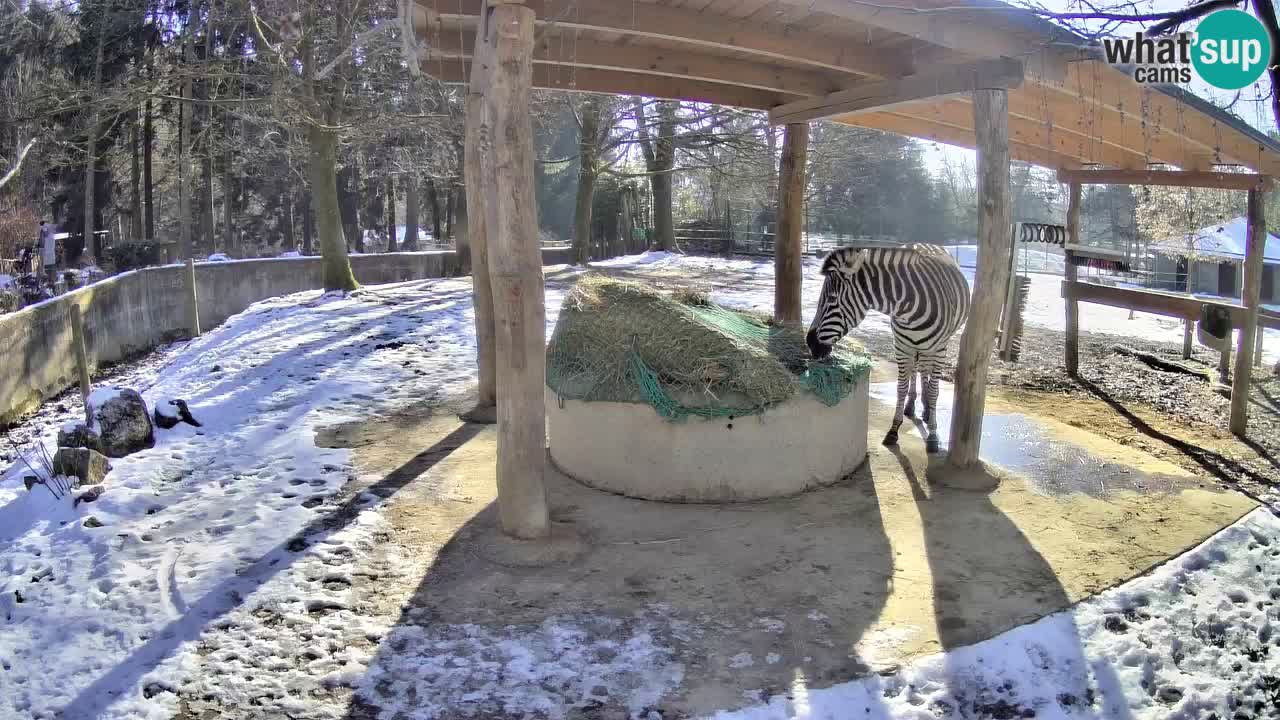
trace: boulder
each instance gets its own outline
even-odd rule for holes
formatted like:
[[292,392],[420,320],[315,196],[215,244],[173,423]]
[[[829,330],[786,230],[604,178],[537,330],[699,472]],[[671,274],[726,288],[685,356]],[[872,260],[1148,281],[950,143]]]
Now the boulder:
[[87,448],[65,448],[59,448],[53,459],[53,471],[56,475],[73,476],[79,478],[81,485],[94,485],[102,483],[110,467],[107,457],[97,451]]
[[119,458],[154,446],[154,432],[151,416],[143,399],[137,391],[128,388],[95,390],[90,399],[95,427],[100,435],[105,453],[108,457]]
[[104,452],[103,442],[98,432],[82,423],[63,426],[58,433],[57,440],[59,448],[89,448],[100,453]]
[[171,429],[181,422],[200,428],[202,424],[193,417],[186,402],[180,399],[172,399],[165,401],[158,402],[154,409],[153,416],[156,425],[162,429]]
[[99,499],[104,491],[104,485],[94,485],[86,489],[77,492],[74,499],[73,505],[78,505],[82,503],[90,503]]

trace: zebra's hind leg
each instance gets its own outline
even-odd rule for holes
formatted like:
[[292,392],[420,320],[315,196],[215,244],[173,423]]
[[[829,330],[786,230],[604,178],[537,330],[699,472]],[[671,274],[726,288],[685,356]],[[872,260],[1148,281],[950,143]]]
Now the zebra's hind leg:
[[[912,373],[908,379],[908,390],[903,412],[905,418],[916,418],[915,405],[917,394],[917,386],[916,379],[917,373]],[[920,387],[923,392],[923,380]]]
[[898,434],[899,428],[903,421],[904,405],[908,390],[909,380],[915,371],[915,362],[913,358],[900,355],[896,358],[898,371],[898,375],[895,410],[890,428],[883,441],[884,446],[896,446],[898,442]]
[[[935,410],[934,405],[928,401],[928,390],[929,372],[922,368],[920,373],[921,379],[921,403],[922,407],[921,420],[928,425],[933,419]],[[932,372],[936,377],[937,369],[936,365],[932,368]]]
[[936,404],[939,393],[940,373],[940,358],[932,357],[925,361],[924,371],[922,379],[922,387],[924,398],[924,415],[928,433],[926,441],[926,451],[931,454],[942,452],[941,443],[937,429]]

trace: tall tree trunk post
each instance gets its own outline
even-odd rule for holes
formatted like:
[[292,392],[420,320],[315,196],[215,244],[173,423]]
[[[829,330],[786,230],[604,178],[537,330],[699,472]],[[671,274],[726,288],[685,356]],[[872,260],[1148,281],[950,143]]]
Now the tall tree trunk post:
[[206,127],[204,133],[203,152],[204,156],[201,161],[201,183],[199,203],[199,223],[200,235],[198,243],[202,250],[214,248],[216,240],[216,230],[214,220],[213,193],[213,173],[212,150],[209,143],[210,129]]
[[1266,225],[1264,191],[1255,189],[1248,192],[1248,225],[1242,283],[1242,303],[1245,307],[1244,323],[1239,333],[1232,388],[1229,429],[1232,433],[1241,438],[1247,436],[1248,416],[1248,405],[1251,391],[1252,355],[1255,349],[1255,338],[1259,333],[1258,318],[1264,254],[1267,234]]
[[397,245],[397,233],[396,214],[395,191],[394,179],[389,175],[386,181],[387,222],[388,230],[388,252],[394,252]]
[[775,246],[775,280],[774,321],[783,324],[798,324],[802,323],[801,298],[803,268],[802,235],[806,160],[810,128],[807,123],[786,124],[782,151],[778,193],[778,225]]
[[[776,129],[766,124],[765,129],[766,145],[768,156],[768,196],[776,198],[780,197],[780,176],[778,164],[778,154]],[[779,216],[777,222],[782,222]],[[785,151],[785,138],[784,140],[784,153]]]
[[674,229],[673,206],[673,174],[675,159],[675,137],[678,103],[669,101],[663,101],[658,104],[659,119],[657,139],[655,143],[655,155],[658,173],[653,176],[655,228],[659,246],[664,251],[671,252],[677,250]]
[[599,138],[601,107],[600,98],[593,96],[588,96],[581,101],[579,124],[579,167],[574,220],[573,255],[575,265],[586,265],[591,258],[592,232],[592,216],[594,192],[597,176],[597,157],[599,150]]
[[[95,102],[92,106],[86,150],[83,237],[82,257],[89,266],[95,265],[97,261],[96,254],[96,186],[98,143],[100,131],[100,103]],[[94,84],[93,97],[99,97],[101,90],[101,81],[104,52],[105,31],[100,27],[97,32],[96,52],[94,68]]]
[[[297,247],[294,218],[294,204],[292,188],[282,194],[281,206],[281,221],[284,247],[289,251],[296,251]],[[229,227],[224,227],[224,235],[226,239],[224,245],[224,250],[231,250],[231,232]],[[229,204],[229,197],[225,202]],[[228,214],[228,225],[230,219]]]
[[432,238],[434,243],[439,244],[443,242],[442,231],[441,202],[440,204],[439,193],[434,178],[429,178],[426,184],[426,194],[432,217]]
[[309,143],[311,152],[310,165],[311,182],[321,249],[323,273],[323,284],[326,291],[352,291],[358,287],[351,268],[339,208],[337,189],[337,151],[338,139],[336,134],[312,123],[308,128]]
[[[1078,377],[1078,326],[1078,302],[1072,295],[1065,300],[1065,364],[1068,375],[1073,378]],[[1079,241],[1082,198],[1082,187],[1080,183],[1070,183],[1069,188],[1069,198],[1067,214],[1067,241],[1070,246],[1078,245]],[[1064,253],[1064,282],[1069,286],[1069,292],[1074,292],[1078,272],[1077,261],[1070,249]]]
[[500,392],[498,396],[497,478],[499,514],[505,533],[520,539],[546,538],[550,530],[544,481],[545,461],[545,313],[541,253],[536,233],[537,226],[532,131],[528,110],[532,75],[534,12],[523,5],[495,4],[481,23],[492,58],[489,82],[482,90],[480,120],[481,187],[491,188],[489,202],[473,206],[475,216],[483,212],[490,249],[489,271],[492,284]]
[[[478,375],[477,406],[463,417],[471,421],[497,422],[496,349],[494,303],[489,264],[489,231],[485,206],[494,199],[493,187],[487,194],[484,185],[488,180],[483,170],[484,156],[494,151],[492,119],[481,117],[486,112],[484,96],[494,73],[491,40],[487,37],[486,26],[493,20],[482,15],[482,19],[477,31],[475,51],[465,103],[464,148],[464,173],[468,223],[466,243],[470,250],[460,259],[470,270],[473,281],[473,310],[476,329]],[[426,185],[426,195],[430,200],[433,186],[430,180]]]
[[950,438],[950,463],[963,469],[978,465],[989,362],[1009,271],[1008,262],[1011,244],[1009,175],[1010,163],[1007,90],[1001,89],[973,91],[973,100],[977,153],[978,201],[978,252],[974,291],[968,319],[961,340],[955,378],[955,389]]
[[454,241],[456,254],[458,261],[458,274],[470,274],[471,254],[469,238],[470,228],[470,222],[465,187],[459,189],[455,209]]
[[[228,112],[224,117],[224,129],[227,146],[224,153],[224,164],[222,176],[223,222],[222,232],[223,240],[223,250],[230,253],[233,249],[235,244],[233,221],[235,205],[236,185],[234,174],[234,158],[232,153],[231,130],[231,116]],[[288,219],[288,240],[291,250],[295,248],[293,225],[293,193],[291,187],[286,193],[286,211]]]
[[309,256],[314,254],[314,244],[313,240],[314,232],[314,224],[312,206],[312,193],[310,189],[304,188],[302,195],[301,209],[303,230],[303,246],[302,251],[303,255]]
[[[191,218],[192,174],[191,159],[192,143],[192,108],[193,88],[191,76],[192,70],[191,66],[192,56],[191,43],[193,31],[188,27],[183,30],[187,35],[183,50],[184,70],[187,75],[181,89],[182,100],[179,105],[180,119],[178,158],[179,182],[179,257],[184,260],[191,257],[193,253]],[[194,10],[188,10],[187,24],[193,23]]]
[[406,228],[402,246],[404,250],[416,249],[416,241],[419,230],[419,219],[420,201],[418,189],[418,176],[412,171],[405,174],[404,179]]
[[144,218],[143,237],[149,242],[155,239],[155,230],[153,188],[153,176],[152,157],[154,142],[152,107],[152,102],[149,97],[145,102],[142,138],[144,211]]
[[130,126],[131,169],[130,180],[131,191],[130,204],[130,240],[136,242],[141,240],[143,231],[141,173],[141,134],[139,124],[141,113],[136,106],[133,111]]
[[450,183],[446,196],[444,217],[445,225],[443,231],[445,240],[453,238],[454,217],[456,202],[457,189]]
[[[337,184],[340,202],[340,214],[345,240],[349,249],[353,247],[360,233],[361,224],[359,214],[360,197],[359,188],[359,182],[355,174],[355,170],[358,160],[353,157],[348,165],[344,166],[337,179]],[[318,195],[315,200],[319,214],[319,200]]]

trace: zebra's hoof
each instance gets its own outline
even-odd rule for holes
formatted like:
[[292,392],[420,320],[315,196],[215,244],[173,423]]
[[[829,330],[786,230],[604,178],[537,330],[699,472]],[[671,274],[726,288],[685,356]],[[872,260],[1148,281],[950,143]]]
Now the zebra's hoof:
[[928,454],[936,454],[942,452],[941,442],[936,438],[928,438],[926,441],[926,450]]
[[892,447],[898,445],[898,433],[895,431],[889,431],[886,435],[883,441],[884,446]]

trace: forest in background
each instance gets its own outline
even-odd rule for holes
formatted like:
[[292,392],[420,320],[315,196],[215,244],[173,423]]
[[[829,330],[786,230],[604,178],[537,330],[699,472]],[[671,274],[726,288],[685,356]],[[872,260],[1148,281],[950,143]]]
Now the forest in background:
[[[111,269],[221,252],[236,257],[270,256],[290,251],[331,255],[418,248],[419,228],[436,243],[451,243],[465,211],[462,170],[462,90],[434,81],[420,53],[400,22],[399,6],[387,0],[329,0],[300,4],[279,0],[93,0],[73,3],[18,0],[0,9],[0,171],[9,171],[0,192],[0,259],[35,241],[39,220],[50,220],[69,233],[68,255]],[[618,231],[616,218],[625,203],[639,203],[635,218],[655,247],[674,249],[679,223],[739,215],[756,227],[772,226],[782,129],[768,127],[764,114],[714,106],[628,97],[538,92],[531,110],[539,159],[536,176],[542,233],[576,243],[581,261],[589,258],[591,241]],[[838,237],[887,237],[905,241],[968,242],[975,234],[977,207],[973,165],[953,153],[930,169],[924,143],[876,131],[819,122],[813,125],[806,176],[807,231]],[[1244,197],[1199,190],[1090,187],[1084,201],[1084,237],[1100,244],[1146,243],[1242,214]],[[1014,220],[1062,221],[1066,195],[1050,171],[1016,163],[1012,171]],[[86,226],[96,240],[81,250]],[[346,278],[326,278],[340,288]]]

